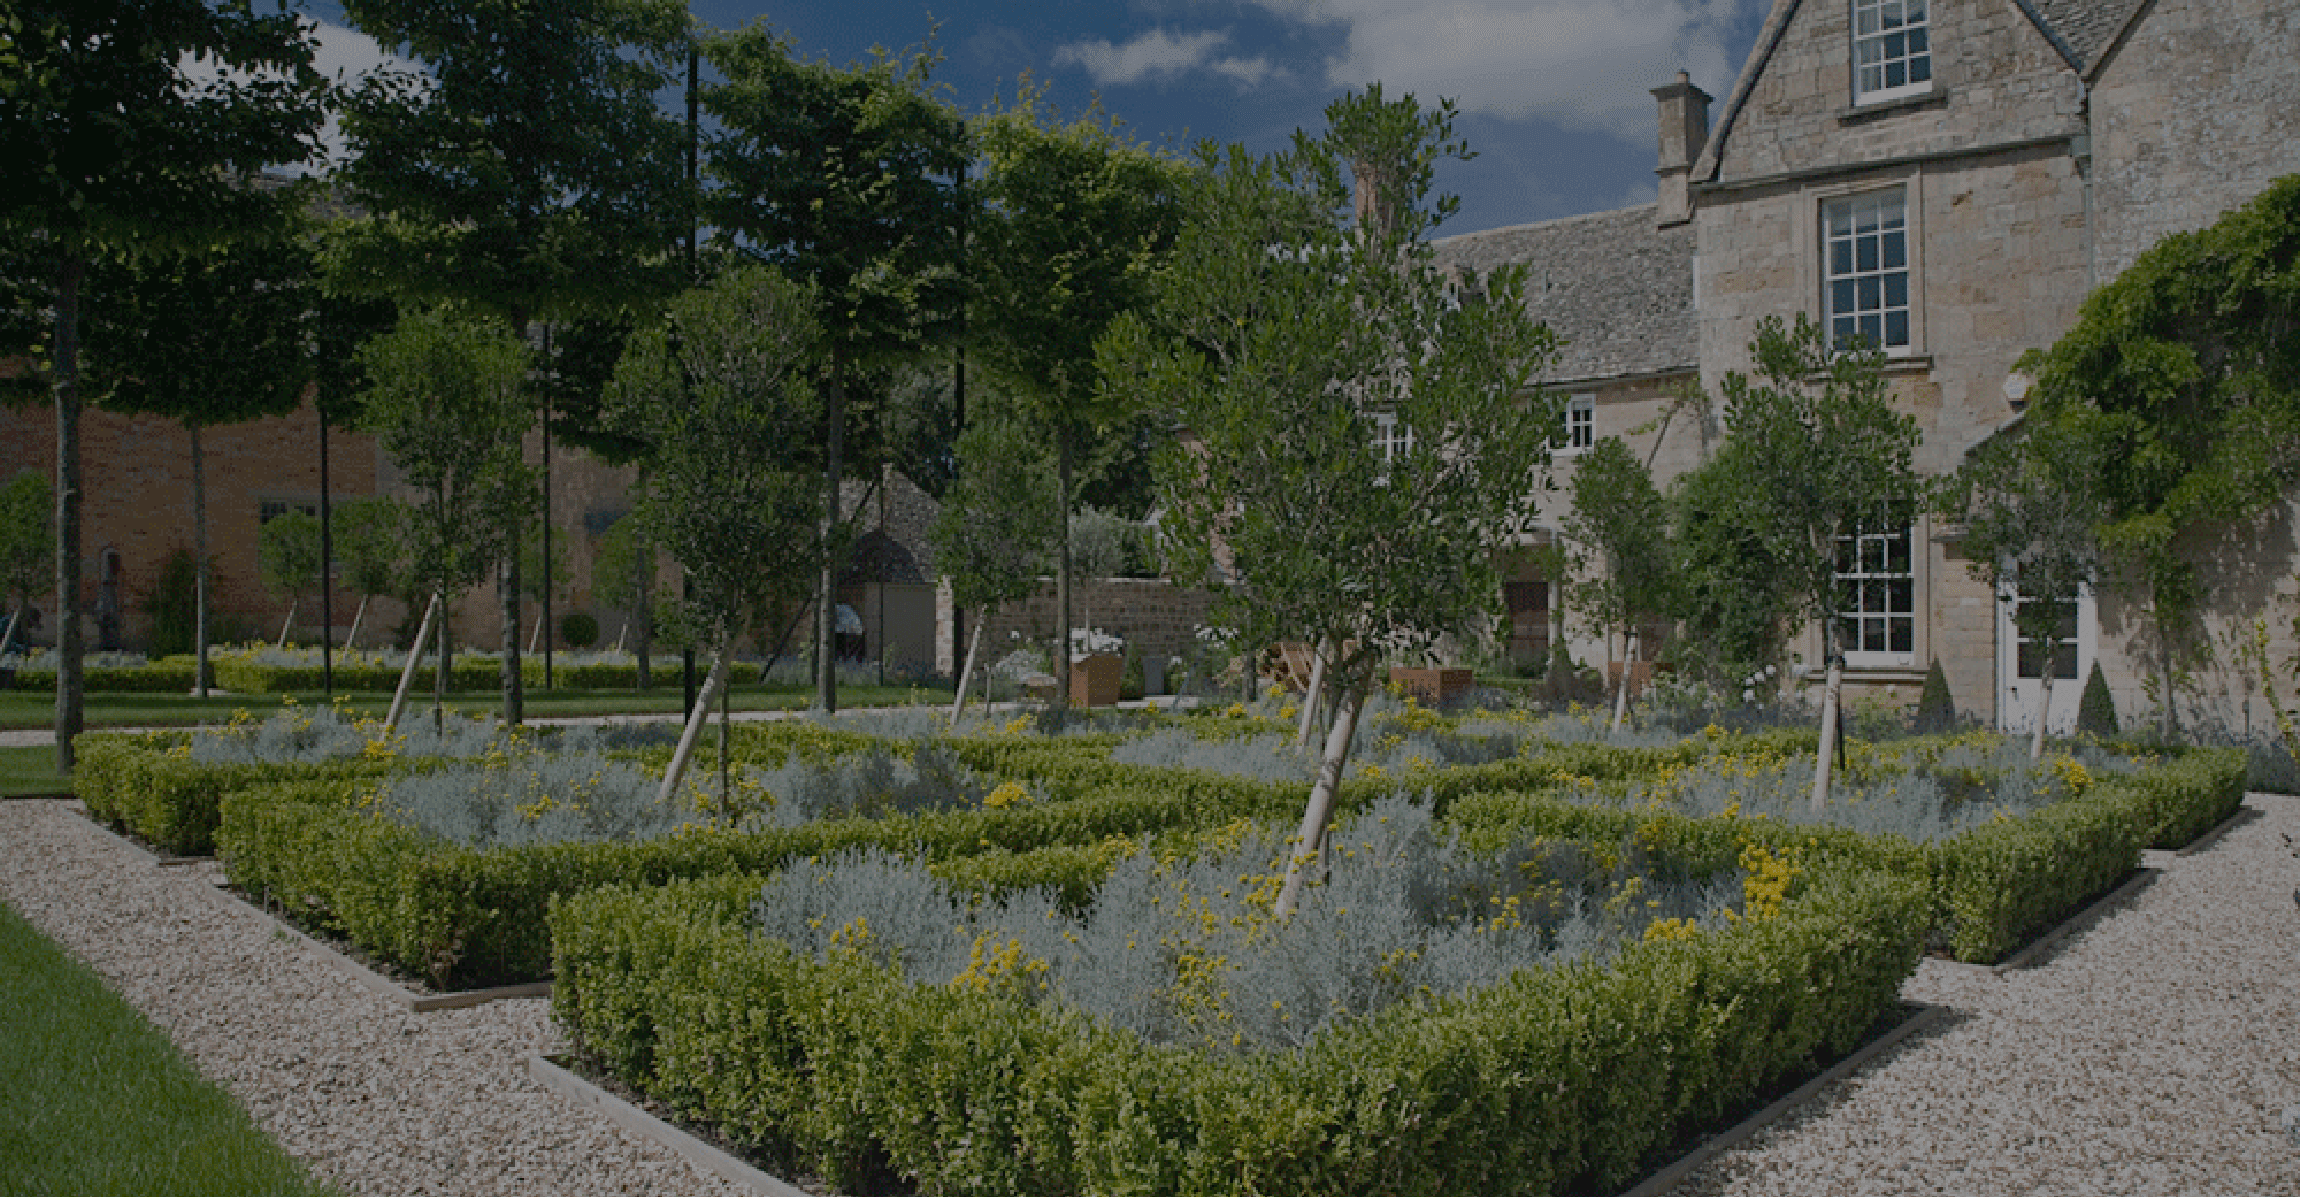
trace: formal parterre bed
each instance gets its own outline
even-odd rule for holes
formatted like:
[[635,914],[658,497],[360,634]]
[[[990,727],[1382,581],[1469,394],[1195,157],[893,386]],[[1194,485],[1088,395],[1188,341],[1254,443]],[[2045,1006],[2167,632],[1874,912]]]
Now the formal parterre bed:
[[1329,870],[1290,919],[1270,911],[1309,770],[1288,743],[1293,713],[1270,705],[1074,722],[1057,736],[1022,717],[949,735],[922,712],[832,724],[800,720],[737,727],[724,765],[708,752],[668,803],[656,797],[671,748],[662,729],[498,733],[482,724],[412,722],[403,736],[308,708],[215,731],[89,739],[77,781],[91,814],[181,852],[214,846],[238,888],[443,989],[555,978],[554,1010],[593,1065],[785,1166],[856,1188],[897,1176],[928,1192],[1562,1191],[1619,1185],[1681,1134],[1853,1045],[1894,1009],[1894,994],[1926,950],[1992,962],[2133,872],[2143,847],[2180,847],[2235,812],[2244,794],[2244,753],[2069,747],[2031,765],[2022,747],[1982,733],[1850,744],[1836,794],[1812,808],[1810,730],[1599,737],[1575,720],[1513,712],[1446,715],[1392,702],[1374,708],[1324,856]]

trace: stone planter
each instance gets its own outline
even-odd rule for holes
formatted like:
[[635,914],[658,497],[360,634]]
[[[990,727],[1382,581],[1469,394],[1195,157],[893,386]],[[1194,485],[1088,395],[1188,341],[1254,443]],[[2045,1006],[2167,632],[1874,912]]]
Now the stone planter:
[[1465,668],[1416,668],[1392,667],[1388,680],[1404,689],[1406,693],[1424,706],[1435,707],[1446,706],[1468,698],[1474,686],[1473,672]]

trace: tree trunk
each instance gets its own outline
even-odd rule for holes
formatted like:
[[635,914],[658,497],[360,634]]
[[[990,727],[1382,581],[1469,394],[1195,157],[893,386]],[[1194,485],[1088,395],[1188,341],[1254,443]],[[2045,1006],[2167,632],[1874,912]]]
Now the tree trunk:
[[1327,644],[1321,640],[1313,649],[1312,671],[1304,697],[1295,742],[1297,748],[1309,747],[1313,730],[1318,724],[1317,715],[1323,697],[1327,652]]
[[697,702],[689,713],[683,732],[658,793],[658,804],[667,804],[672,801],[690,761],[703,724],[707,721],[713,701],[726,678],[727,666],[726,640],[722,637]]
[[441,607],[441,597],[435,593],[427,605],[416,637],[408,652],[384,726],[385,736],[392,734],[398,726],[435,617]]
[[962,712],[968,685],[976,666],[983,632],[984,619],[978,613],[958,680],[950,720],[954,730]]
[[210,571],[205,486],[204,451],[201,425],[187,420],[191,451],[195,545],[195,677],[193,693],[198,697],[208,698],[210,684],[208,615],[209,611]]
[[437,599],[440,605],[440,617],[436,622],[434,720],[436,734],[444,739],[444,708],[452,671],[452,656],[449,638],[450,613],[442,594]]
[[1842,666],[1836,649],[1832,621],[1824,621],[1824,654],[1826,665],[1819,740],[1816,751],[1816,773],[1810,802],[1812,811],[1818,813],[1824,810],[1830,791],[1832,770],[1838,741],[1839,705],[1842,682]]
[[84,712],[84,637],[81,622],[81,474],[78,316],[86,259],[80,252],[69,251],[61,267],[54,318],[56,434],[56,514],[57,677],[54,716],[57,771],[67,775],[75,762],[73,740],[82,731]]
[[1071,513],[1073,474],[1072,448],[1068,428],[1063,428],[1057,436],[1059,527],[1059,552],[1057,562],[1057,645],[1055,659],[1057,711],[1065,715],[1073,700],[1071,672],[1072,615],[1073,607],[1073,564],[1071,538]]
[[354,623],[350,626],[345,644],[347,650],[356,648],[357,635],[362,625],[365,608],[368,604],[370,596],[362,595],[361,599],[355,610]]
[[517,513],[512,516],[513,523],[506,540],[505,556],[499,567],[499,598],[502,610],[502,657],[500,674],[501,686],[502,720],[506,727],[519,726],[523,721],[523,679],[520,667],[519,628],[522,614],[521,573],[519,566],[520,540]]
[[824,395],[826,414],[826,505],[821,534],[823,561],[817,587],[816,706],[827,713],[837,711],[836,611],[838,563],[833,550],[841,520],[841,457],[843,449],[843,364],[834,356]]
[[1608,736],[1617,735],[1626,719],[1635,666],[1638,662],[1641,644],[1634,628],[1624,629],[1624,661],[1616,695]]
[[1280,919],[1290,918],[1296,909],[1307,868],[1322,855],[1324,839],[1346,764],[1360,711],[1366,697],[1363,683],[1350,685],[1338,696],[1335,722],[1328,733],[1317,777],[1291,850],[1287,871],[1274,911]]
[[617,638],[611,651],[617,653],[622,651],[626,635],[630,629],[631,619],[627,615],[620,624]]
[[21,601],[12,607],[5,633],[0,633],[0,655],[5,655],[21,620],[24,605]]
[[652,687],[651,663],[652,635],[651,615],[656,563],[656,554],[652,547],[639,549],[644,559],[641,574],[645,580],[636,598],[636,606],[626,623],[637,622],[637,636],[634,648],[636,670],[635,679],[637,687],[643,691]]
[[2161,701],[2159,713],[2159,734],[2161,743],[2169,746],[2178,740],[2179,728],[2175,699],[2175,684],[2173,664],[2173,653],[2168,622],[2162,618],[2163,601],[2159,598],[2155,605],[2158,610],[2157,628],[2159,665],[2161,684]]
[[300,595],[291,598],[291,607],[285,619],[276,647],[283,650],[295,616],[300,606]]
[[[2030,756],[2032,761],[2041,759],[2046,739],[2053,681],[2053,662],[2048,650],[2040,672],[2039,696],[2037,701],[2035,724],[2032,733]],[[2048,640],[2045,647],[2049,650],[2052,646]]]

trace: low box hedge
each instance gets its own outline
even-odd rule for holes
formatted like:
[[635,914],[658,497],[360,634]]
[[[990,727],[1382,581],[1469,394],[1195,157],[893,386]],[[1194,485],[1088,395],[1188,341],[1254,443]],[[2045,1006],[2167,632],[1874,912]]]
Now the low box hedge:
[[748,930],[745,913],[761,882],[747,876],[594,891],[554,903],[555,1013],[581,1052],[614,1077],[789,1169],[813,1171],[846,1188],[890,1174],[941,1194],[1547,1193],[1619,1187],[1680,1134],[1857,1043],[1890,1007],[1921,953],[1927,896],[1917,879],[1872,871],[1836,871],[1814,878],[1777,916],[1630,947],[1607,963],[1528,971],[1476,993],[1404,1003],[1329,1031],[1301,1051],[1225,1057],[1157,1045],[1011,994],[914,985],[858,956],[806,960]]
[[[320,690],[324,673],[316,661],[308,665],[287,665],[261,662],[235,653],[214,657],[212,669],[216,684],[229,691],[244,693],[284,693]],[[578,689],[637,689],[636,663],[554,663],[552,680],[556,686]],[[332,683],[338,690],[388,692],[397,688],[402,666],[347,662],[334,665]],[[487,690],[500,684],[502,666],[497,658],[457,656],[450,672],[451,690]],[[523,684],[537,688],[544,682],[542,657],[527,653],[520,658]],[[731,681],[746,684],[762,681],[763,667],[756,663],[736,663],[730,670]],[[415,686],[419,692],[429,692],[435,676],[435,664],[429,659],[418,666]],[[658,667],[654,679],[658,686],[673,675]]]
[[1300,797],[1287,789],[1177,771],[1156,790],[1115,790],[1000,809],[952,810],[875,819],[847,818],[747,833],[700,831],[644,842],[595,842],[475,850],[440,841],[361,809],[359,778],[308,780],[224,792],[216,847],[235,886],[285,902],[291,911],[347,936],[369,953],[451,989],[522,983],[549,976],[550,950],[543,917],[550,899],[609,884],[660,884],[673,878],[772,870],[790,859],[869,847],[919,854],[935,862],[1002,853],[1024,859],[963,869],[956,879],[974,885],[1049,884],[1082,897],[1100,880],[1085,865],[1107,840],[1212,826],[1235,818],[1298,813]]
[[1961,961],[1991,963],[2114,885],[2137,868],[2142,847],[2182,847],[2231,815],[2241,805],[2246,761],[2238,750],[2205,749],[2096,783],[2085,795],[2048,806],[2022,817],[1991,822],[1925,846],[1891,835],[1869,836],[1830,826],[1754,820],[1687,820],[1611,808],[1582,806],[1537,793],[1485,793],[1459,798],[1449,816],[1458,827],[1491,838],[1525,830],[1582,837],[1623,834],[1647,824],[1689,837],[1696,832],[1673,830],[1684,824],[1732,829],[1700,834],[1745,836],[1774,848],[1802,848],[1823,857],[1926,878],[1933,900],[1931,920],[1935,939]]
[[[196,666],[193,657],[167,657],[141,666],[94,666],[83,669],[83,688],[90,693],[164,693],[187,694],[193,689]],[[46,668],[22,668],[14,670],[8,686],[17,690],[54,691],[58,672],[51,666]]]
[[350,779],[381,776],[393,767],[389,761],[350,759],[269,764],[201,764],[181,753],[189,733],[159,732],[128,735],[93,735],[77,739],[72,788],[93,816],[119,829],[127,830],[168,851],[189,857],[215,852],[223,796],[241,789],[295,779],[336,778]]

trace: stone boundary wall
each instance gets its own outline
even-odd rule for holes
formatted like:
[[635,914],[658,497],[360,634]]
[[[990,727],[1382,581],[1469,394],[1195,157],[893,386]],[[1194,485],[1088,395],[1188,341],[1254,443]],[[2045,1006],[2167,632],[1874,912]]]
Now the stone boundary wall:
[[[1163,579],[1112,578],[1080,580],[1073,597],[1075,626],[1116,634],[1146,655],[1185,656],[1195,642],[1196,629],[1206,622],[1211,595],[1201,588],[1180,586]],[[1058,622],[1054,578],[1041,578],[1037,592],[1025,603],[1007,605],[990,616],[984,630],[983,651],[986,660],[994,660],[1027,642],[1047,646]],[[939,591],[936,605],[938,670],[953,675],[963,660],[966,642],[956,637],[950,596],[946,586]],[[975,612],[969,611],[966,632],[971,637]]]

